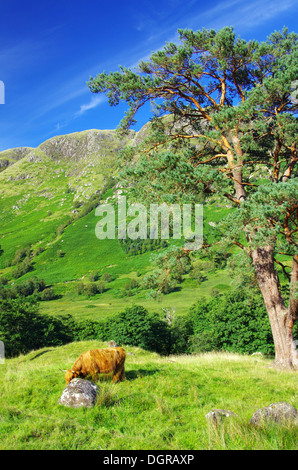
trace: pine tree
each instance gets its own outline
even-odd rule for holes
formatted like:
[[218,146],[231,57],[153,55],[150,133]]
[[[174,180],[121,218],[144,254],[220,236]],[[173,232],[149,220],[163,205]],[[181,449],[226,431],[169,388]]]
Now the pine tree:
[[[165,202],[192,201],[203,193],[215,194],[230,201],[237,209],[223,224],[225,238],[245,252],[251,261],[269,317],[275,346],[275,366],[298,368],[298,355],[293,336],[293,325],[297,317],[298,303],[298,211],[297,152],[298,130],[296,92],[292,87],[298,76],[298,35],[285,29],[271,34],[265,42],[247,41],[235,36],[234,28],[226,27],[218,31],[204,29],[200,31],[179,30],[180,44],[168,43],[163,49],[152,54],[150,60],[140,62],[137,72],[121,66],[120,71],[100,74],[89,81],[89,89],[95,93],[106,93],[111,105],[116,105],[121,101],[127,101],[129,108],[119,127],[124,131],[134,124],[137,111],[148,102],[155,107],[150,135],[140,148],[126,149],[126,181],[134,181],[133,191],[140,196],[156,198],[160,195]],[[277,265],[289,277],[288,297],[282,292]],[[127,159],[139,150],[139,157],[127,165]],[[281,262],[286,256],[289,262]]]

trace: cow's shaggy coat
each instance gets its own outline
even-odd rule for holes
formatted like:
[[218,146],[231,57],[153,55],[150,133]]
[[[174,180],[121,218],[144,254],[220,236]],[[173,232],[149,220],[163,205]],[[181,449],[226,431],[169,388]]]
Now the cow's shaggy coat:
[[83,378],[90,375],[95,382],[98,378],[98,374],[104,374],[113,373],[112,383],[125,380],[125,372],[124,367],[126,355],[125,350],[121,347],[116,347],[114,348],[96,349],[87,351],[81,354],[77,360],[73,365],[71,369],[67,370],[65,377],[66,385],[74,378],[80,377]]

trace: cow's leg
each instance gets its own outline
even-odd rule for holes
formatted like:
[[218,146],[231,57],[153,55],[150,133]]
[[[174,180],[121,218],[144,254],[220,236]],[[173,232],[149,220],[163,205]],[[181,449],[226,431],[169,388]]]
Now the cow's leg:
[[123,366],[117,369],[116,370],[113,376],[112,382],[124,381],[125,379],[125,375],[124,368]]
[[121,371],[121,373],[119,379],[120,381],[124,381],[125,379],[125,371],[124,366]]

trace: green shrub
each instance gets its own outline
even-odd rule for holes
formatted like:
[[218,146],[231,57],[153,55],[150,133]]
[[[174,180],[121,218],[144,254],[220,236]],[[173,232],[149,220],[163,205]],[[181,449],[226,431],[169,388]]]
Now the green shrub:
[[3,286],[0,285],[0,298],[5,299],[14,299],[20,296],[28,297],[34,294],[41,292],[46,288],[46,284],[43,279],[39,279],[35,277],[29,279],[18,284]]
[[21,277],[33,269],[33,266],[31,261],[29,257],[26,257],[12,272],[12,277],[17,279]]
[[109,273],[103,273],[101,277],[102,281],[109,283],[110,282],[114,280],[114,277]]
[[126,290],[130,290],[137,289],[139,286],[139,281],[136,279],[131,279],[130,281],[125,284],[124,289]]
[[100,294],[104,292],[106,288],[105,286],[105,282],[101,281],[97,282],[92,282],[85,284],[82,282],[77,283],[76,288],[78,295],[82,295],[83,294],[89,297],[93,296],[97,294]]
[[89,200],[83,203],[81,203],[78,207],[82,206],[80,212],[75,215],[75,219],[77,220],[87,215],[99,205],[102,197],[102,192],[98,192],[100,193],[94,194],[92,195]]
[[80,207],[83,203],[78,200],[77,200],[73,202],[73,207],[76,209]]
[[83,320],[75,324],[74,329],[75,339],[78,341],[82,341],[95,339],[100,340],[105,340],[106,338],[107,325],[105,322],[101,322],[90,320]]
[[40,300],[43,301],[49,301],[54,300],[60,297],[54,292],[54,291],[53,287],[48,287],[50,288],[45,288],[42,292],[40,296]]
[[99,273],[98,271],[94,271],[90,273],[88,277],[89,281],[91,282],[95,282],[99,280]]
[[193,334],[193,326],[191,320],[186,316],[174,318],[173,322],[170,326],[169,331],[168,350],[168,354],[187,354],[189,351],[189,341]]
[[142,306],[132,306],[111,319],[108,328],[108,335],[119,344],[137,346],[149,350],[153,350],[160,353],[168,353],[169,335],[169,328],[167,324],[160,319],[159,315],[155,313],[151,314]]
[[41,246],[38,247],[34,249],[36,250],[33,251],[33,255],[36,256],[37,256],[45,251],[45,248]]
[[18,249],[15,253],[12,263],[14,265],[18,264],[20,262],[31,255],[31,250],[30,246],[26,246],[26,247]]
[[83,293],[87,296],[93,296],[97,294],[98,292],[98,288],[96,283],[92,282],[85,285],[84,286]]
[[192,319],[194,333],[190,347],[191,351],[198,351],[223,350],[233,352],[250,354],[257,351],[267,354],[274,354],[274,345],[269,321],[262,297],[260,295],[248,296],[242,289],[228,294],[215,297],[211,301],[201,300],[192,307],[190,311],[190,315]]
[[8,284],[8,279],[4,277],[1,277],[0,280],[0,286],[3,286]]
[[41,348],[47,346],[55,346],[64,344],[73,340],[73,334],[60,319],[38,313],[38,304],[31,299],[30,302],[22,298],[15,299],[0,299],[0,340],[4,342],[5,348],[5,355],[7,358],[16,356],[20,354],[25,354],[31,350]]
[[77,283],[75,288],[78,295],[82,295],[84,292],[84,288],[85,284],[83,282],[79,282]]
[[102,293],[106,290],[106,285],[104,281],[99,281],[97,284],[97,292],[101,294]]

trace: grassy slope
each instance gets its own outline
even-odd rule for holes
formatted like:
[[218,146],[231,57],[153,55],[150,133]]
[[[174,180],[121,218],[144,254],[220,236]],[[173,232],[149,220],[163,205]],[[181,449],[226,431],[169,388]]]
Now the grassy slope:
[[[56,291],[63,293],[63,298],[55,301],[41,303],[42,312],[53,314],[70,313],[77,317],[98,319],[109,314],[117,312],[134,303],[142,304],[149,310],[159,311],[163,308],[174,308],[177,314],[183,314],[187,312],[192,304],[202,296],[209,296],[212,288],[229,289],[230,278],[227,272],[220,270],[209,275],[207,280],[202,283],[199,287],[196,281],[186,278],[178,290],[163,297],[161,301],[149,299],[146,292],[142,291],[132,297],[119,298],[119,293],[131,278],[137,278],[137,274],[141,277],[152,269],[150,260],[152,253],[148,252],[141,255],[129,256],[122,250],[118,240],[98,240],[95,236],[95,227],[97,220],[94,211],[67,228],[58,241],[38,257],[38,261],[35,272],[26,274],[29,278],[33,273],[39,277],[44,278],[48,284],[56,284]],[[115,276],[115,280],[107,285],[108,290],[91,298],[77,295],[75,291],[76,280],[86,281],[89,273],[96,270],[101,273],[108,272]],[[205,211],[206,219],[214,218],[216,213],[210,208]],[[56,254],[60,248],[66,255],[60,259]],[[218,208],[218,212],[224,210]]]
[[[94,340],[55,348],[47,348],[10,360],[1,365],[0,386],[1,393],[0,412],[0,449],[101,449],[105,450],[122,449],[173,449],[177,450],[196,449],[295,449],[297,442],[297,428],[273,426],[257,429],[249,424],[250,418],[257,409],[279,401],[286,401],[297,408],[297,374],[268,368],[268,361],[258,357],[251,357],[232,354],[212,354],[172,357],[162,357],[134,347],[126,347],[127,354],[126,369],[127,381],[113,385],[109,379],[99,379],[100,395],[98,404],[92,409],[71,409],[57,404],[64,387],[64,374],[61,370],[71,366],[81,352],[105,345]],[[229,419],[217,429],[206,421],[205,415],[213,408],[231,409],[237,416]]]
[[[69,313],[83,317],[91,317],[96,319],[119,310],[124,306],[139,302],[151,310],[159,310],[165,307],[175,308],[177,313],[186,313],[191,305],[202,296],[209,296],[213,287],[228,287],[230,283],[229,275],[223,271],[218,271],[208,276],[208,280],[203,282],[198,288],[196,281],[187,278],[182,284],[183,296],[180,289],[163,297],[161,302],[146,298],[146,293],[142,292],[132,297],[119,298],[119,292],[131,278],[136,278],[138,274],[142,276],[151,269],[150,260],[152,253],[148,252],[142,255],[132,256],[125,254],[117,240],[98,240],[95,235],[95,226],[97,222],[94,211],[66,228],[62,236],[45,245],[46,250],[34,259],[34,270],[28,273],[17,281],[18,282],[34,276],[45,279],[48,285],[55,285],[55,292],[63,294],[62,299],[42,303],[41,307],[44,312],[53,314],[58,313]],[[108,289],[105,293],[89,298],[82,296],[77,296],[75,289],[76,281],[81,280],[86,281],[89,273],[97,270],[101,273],[108,272],[117,277],[115,280],[107,285]],[[15,251],[14,246],[26,246],[28,242],[28,232],[22,236],[10,237],[12,258]],[[57,250],[62,250],[66,254],[61,259],[57,255]],[[2,268],[2,274],[6,276],[10,269]],[[37,225],[37,230],[31,229],[35,235],[41,225]],[[48,235],[52,234],[50,225]],[[98,308],[89,309],[90,305]],[[2,247],[7,248],[3,243]],[[29,218],[32,213],[28,213]]]
[[[98,240],[95,235],[95,226],[98,221],[94,211],[69,225],[61,236],[56,236],[56,229],[70,217],[74,200],[84,200],[85,196],[102,187],[103,180],[115,172],[115,162],[114,147],[118,145],[112,138],[114,134],[108,131],[98,133],[91,131],[51,139],[29,153],[29,156],[17,161],[0,174],[1,247],[5,250],[0,260],[0,275],[9,277],[13,267],[6,267],[6,262],[12,260],[17,249],[31,244],[33,249],[41,247],[46,250],[34,258],[34,270],[14,282],[20,282],[34,276],[45,279],[46,283],[55,287],[55,292],[63,295],[62,299],[42,303],[42,311],[50,314],[71,313],[77,317],[97,319],[116,312],[133,303],[140,303],[150,310],[159,311],[163,308],[174,308],[178,314],[186,313],[191,305],[203,295],[209,297],[211,289],[220,285],[224,288],[228,288],[230,281],[228,274],[220,271],[209,276],[198,289],[196,282],[186,278],[180,289],[166,296],[159,302],[147,298],[146,293],[142,292],[132,297],[119,298],[119,294],[130,278],[146,274],[151,268],[151,253],[135,256],[127,256],[117,240]],[[109,272],[117,278],[108,285],[108,290],[103,294],[90,298],[76,295],[75,285],[78,280],[87,280],[89,272],[96,271]],[[213,230],[207,222],[219,220],[229,209],[213,206],[204,208],[205,230]],[[94,161],[94,139],[101,136],[100,145],[101,152]],[[82,151],[87,148],[87,137],[92,152],[81,157]],[[56,154],[56,146],[63,150],[63,156]],[[62,258],[56,254],[59,250],[66,254]]]
[[30,153],[1,172],[0,177],[1,244],[4,249],[4,254],[0,261],[0,268],[4,268],[6,261],[12,259],[16,249],[30,243],[33,247],[44,246],[51,242],[58,226],[70,217],[74,201],[85,201],[97,190],[102,189],[104,182],[116,173],[116,154],[120,145],[119,140],[115,135],[115,131],[102,131],[90,130],[50,139],[42,144],[36,149],[32,149]]

